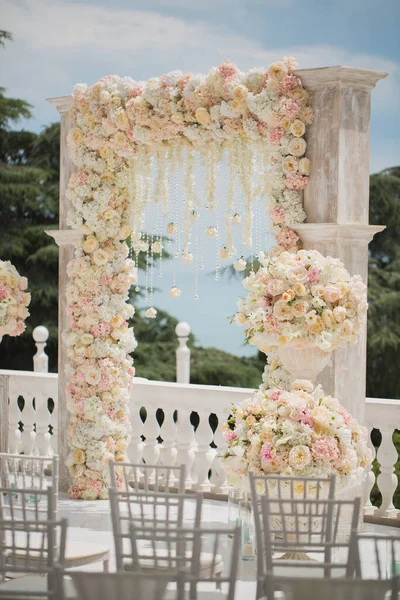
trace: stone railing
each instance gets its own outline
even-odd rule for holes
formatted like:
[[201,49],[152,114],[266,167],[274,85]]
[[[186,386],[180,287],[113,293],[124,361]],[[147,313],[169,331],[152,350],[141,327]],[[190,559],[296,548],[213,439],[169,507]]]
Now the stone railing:
[[[225,494],[228,488],[224,468],[218,456],[224,452],[224,442],[221,426],[229,414],[231,404],[243,400],[251,395],[254,390],[239,388],[159,382],[136,378],[132,389],[130,405],[133,435],[128,450],[129,459],[133,462],[143,461],[168,465],[184,463],[189,474],[186,483],[187,488],[218,494]],[[58,398],[56,374],[0,370],[1,449],[11,452],[50,454],[57,451],[57,420]],[[393,468],[399,456],[392,440],[396,424],[400,424],[400,400],[366,399],[366,423],[369,430],[376,429],[380,431],[382,441],[377,451],[371,446],[379,464],[380,472],[376,480],[382,499],[381,507],[377,508],[370,503],[370,493],[375,483],[375,476],[370,472],[365,488],[365,514],[381,517],[400,517],[400,511],[393,506],[393,494],[399,484]]]

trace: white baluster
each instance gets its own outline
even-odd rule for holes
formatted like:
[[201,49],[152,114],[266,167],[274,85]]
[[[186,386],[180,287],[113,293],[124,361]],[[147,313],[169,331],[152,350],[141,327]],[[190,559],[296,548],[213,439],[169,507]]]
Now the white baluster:
[[22,419],[22,414],[20,409],[18,405],[18,394],[14,393],[10,389],[9,419],[9,453],[20,453],[22,449],[21,438],[21,433],[19,429],[19,423]]
[[158,440],[160,429],[156,416],[157,409],[152,407],[145,407],[147,412],[146,420],[143,427],[143,434],[145,437],[145,441],[143,447],[143,458],[146,463],[150,465],[156,465],[159,460],[160,450]]
[[213,433],[209,421],[209,412],[198,412],[200,421],[196,431],[195,432],[195,439],[197,443],[197,447],[195,457],[195,461],[192,469],[195,482],[193,488],[200,491],[208,491],[211,489],[211,485],[208,476],[209,471],[214,458],[215,451],[209,446],[213,439]]
[[[371,502],[371,491],[374,486],[375,482],[375,475],[370,467],[367,473],[364,484],[364,515],[373,515],[377,509],[377,507],[373,506]],[[372,453],[372,460],[374,460],[376,456],[376,450],[371,441],[371,432],[369,432],[368,439],[368,446]]]
[[176,381],[179,383],[190,383],[190,350],[187,345],[191,329],[188,323],[184,322],[181,322],[176,325],[175,331],[178,338],[179,346],[176,350]]
[[381,429],[382,441],[377,453],[377,458],[380,465],[380,473],[377,478],[377,483],[382,496],[382,503],[376,512],[376,515],[386,517],[396,517],[397,511],[393,504],[393,494],[397,487],[398,483],[397,477],[394,471],[394,465],[398,458],[397,451],[393,443],[393,428],[389,429]]
[[40,456],[53,456],[53,451],[51,445],[51,437],[49,432],[50,416],[48,408],[48,401],[47,394],[45,393],[36,392],[35,396],[36,418],[36,445]]
[[49,423],[52,427],[52,431],[50,443],[52,450],[54,454],[59,454],[58,449],[58,393],[53,395],[52,399],[54,403],[54,407],[52,412],[49,411]]
[[177,432],[177,427],[173,418],[174,410],[168,409],[163,409],[164,413],[164,420],[161,426],[160,435],[163,440],[163,442],[160,448],[160,464],[167,466],[171,466],[175,465],[177,456],[176,442]]
[[35,372],[48,373],[48,357],[46,353],[45,354],[45,349],[49,335],[49,332],[47,328],[43,326],[37,326],[33,331],[32,335],[37,347],[37,351],[33,358],[34,370]]
[[130,417],[132,428],[130,443],[127,451],[130,463],[131,462],[134,464],[140,464],[142,460],[143,443],[141,437],[142,432],[143,428],[143,423],[140,417],[140,407],[131,402],[130,409]]
[[23,430],[21,438],[23,449],[23,454],[34,454],[36,450],[34,426],[36,419],[36,412],[33,406],[33,394],[31,393],[24,392],[23,396],[25,401],[24,409],[23,410],[21,419],[23,423]]
[[191,411],[185,410],[178,410],[177,428],[178,432],[177,443],[177,450],[176,465],[184,464],[186,467],[186,488],[191,489],[193,482],[191,474],[192,469],[195,458],[194,443],[194,428],[190,421]]
[[223,493],[227,494],[229,487],[227,480],[226,472],[223,464],[222,457],[226,448],[226,444],[222,429],[222,425],[226,420],[228,416],[224,413],[218,413],[218,423],[217,428],[214,433],[214,442],[217,447],[216,452],[211,467],[211,475],[210,480],[213,485],[212,492],[217,493]]

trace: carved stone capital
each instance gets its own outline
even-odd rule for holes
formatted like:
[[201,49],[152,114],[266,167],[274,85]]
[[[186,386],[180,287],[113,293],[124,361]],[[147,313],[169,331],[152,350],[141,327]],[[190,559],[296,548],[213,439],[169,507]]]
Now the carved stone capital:
[[76,247],[82,239],[83,235],[81,232],[73,230],[45,230],[45,233],[54,239],[56,243],[59,247],[70,246]]
[[320,87],[330,87],[330,86],[354,88],[368,90],[372,90],[378,81],[388,76],[388,73],[343,66],[335,66],[331,67],[327,67],[310,69],[298,70],[294,73],[301,79],[304,87],[310,90]]

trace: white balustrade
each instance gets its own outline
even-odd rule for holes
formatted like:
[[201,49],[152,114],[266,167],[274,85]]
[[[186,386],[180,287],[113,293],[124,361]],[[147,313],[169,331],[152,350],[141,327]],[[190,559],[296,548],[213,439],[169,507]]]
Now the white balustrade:
[[176,379],[177,383],[190,383],[190,350],[187,345],[191,329],[189,324],[185,322],[179,322],[175,328],[175,332],[177,336],[179,344],[178,348],[176,350]]
[[[40,454],[51,456],[57,449],[57,432],[53,414],[57,412],[58,398],[58,374],[40,373],[21,371],[12,371],[0,370],[0,377],[8,379],[8,398],[3,396],[0,400],[2,406],[8,402],[8,449],[10,453]],[[49,399],[53,400],[55,408],[52,415],[49,409]],[[51,429],[52,425],[54,435],[50,435]]]
[[[222,433],[222,425],[229,415],[231,404],[240,402],[252,395],[254,390],[219,386],[208,386],[152,381],[136,378],[132,387],[130,402],[132,433],[131,441],[127,452],[129,460],[135,463],[144,462],[169,466],[185,464],[187,472],[186,488],[201,490],[218,494],[226,494],[228,487],[222,459],[226,446]],[[58,409],[57,374],[0,370],[0,392],[1,414],[7,416],[8,424],[1,423],[2,441],[8,431],[8,451],[50,455],[58,449],[57,413]],[[375,482],[375,476],[372,471],[368,474],[365,486],[365,515],[373,515],[381,517],[400,517],[400,511],[393,506],[393,495],[399,483],[393,467],[399,457],[392,441],[396,425],[400,425],[400,400],[375,399],[367,398],[365,416],[368,430],[376,429],[381,432],[382,441],[377,451],[370,445],[381,468],[376,482],[382,497],[382,505],[378,508],[371,504],[370,494]],[[193,413],[197,413],[198,425],[194,426],[191,420]],[[54,402],[54,409],[51,414],[49,398]],[[164,416],[157,418],[157,412],[161,408]],[[210,423],[210,415],[217,415],[211,421],[215,432]],[[146,419],[142,419],[144,408],[146,412]],[[8,412],[3,409],[8,406]]]
[[49,332],[47,328],[43,326],[37,326],[33,331],[32,335],[36,345],[37,351],[33,358],[34,372],[48,373],[48,357],[45,352],[45,348],[49,337]]

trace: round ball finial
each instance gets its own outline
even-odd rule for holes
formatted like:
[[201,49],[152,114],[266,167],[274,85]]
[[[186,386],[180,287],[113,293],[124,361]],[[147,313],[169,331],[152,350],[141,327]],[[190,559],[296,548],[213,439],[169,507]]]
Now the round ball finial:
[[189,324],[185,322],[180,322],[176,325],[175,330],[177,337],[187,337],[189,336],[191,332],[191,328]]
[[39,343],[43,343],[47,341],[49,337],[49,333],[48,329],[44,326],[37,326],[33,331],[32,335],[35,342]]

